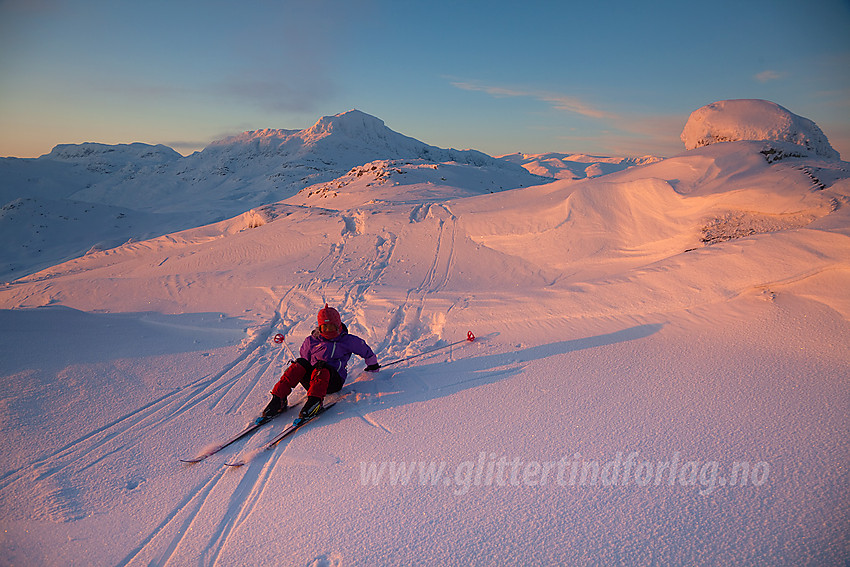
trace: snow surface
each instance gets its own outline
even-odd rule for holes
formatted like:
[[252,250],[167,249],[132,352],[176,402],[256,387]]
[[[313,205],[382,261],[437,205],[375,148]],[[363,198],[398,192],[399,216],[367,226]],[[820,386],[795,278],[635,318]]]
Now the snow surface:
[[691,114],[680,137],[688,150],[714,143],[747,140],[761,140],[787,142],[802,146],[818,155],[833,159],[839,159],[840,155],[831,146],[822,130],[811,120],[797,115],[773,102],[756,99],[741,99],[719,101],[700,108]]
[[[511,188],[509,173],[494,176],[495,163],[436,162],[415,156],[369,159],[328,180],[215,223],[91,253],[23,277],[0,288],[0,424],[5,451],[0,478],[0,565],[556,565],[843,565],[850,554],[848,465],[850,452],[850,164],[801,148],[760,140],[714,144],[605,175]],[[366,339],[384,362],[459,343],[370,375],[357,358],[336,407],[270,452],[256,453],[292,416],[292,412],[198,465],[177,462],[232,434],[256,415],[325,301],[338,308],[350,330]],[[438,481],[419,472],[444,466]],[[223,464],[251,456],[239,470]]]

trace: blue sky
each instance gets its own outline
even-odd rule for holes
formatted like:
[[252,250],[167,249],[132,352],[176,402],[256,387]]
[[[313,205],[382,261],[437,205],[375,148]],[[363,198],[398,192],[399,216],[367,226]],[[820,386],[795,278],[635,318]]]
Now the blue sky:
[[716,100],[763,97],[817,122],[844,159],[850,159],[850,4],[847,0],[671,2],[407,1],[403,0],[197,1],[0,0],[0,156],[34,157],[46,153],[59,142],[164,143],[185,154],[226,135],[259,128],[305,129],[320,117],[356,108],[380,118],[392,129],[437,146],[476,149],[495,155],[513,152],[582,152],[605,155],[673,155],[684,150],[679,135],[691,111]]

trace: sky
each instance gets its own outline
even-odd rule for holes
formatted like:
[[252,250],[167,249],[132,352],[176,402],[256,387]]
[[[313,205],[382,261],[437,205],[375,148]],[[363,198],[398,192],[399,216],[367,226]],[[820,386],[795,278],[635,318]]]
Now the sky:
[[89,142],[165,144],[186,155],[228,135],[263,128],[307,129],[321,117],[357,108],[381,119],[393,130],[439,147],[472,148],[491,154],[562,152],[611,156],[674,155],[685,151],[679,136],[691,112],[713,101],[742,98],[767,99],[816,122],[845,160],[850,160],[850,0],[800,0],[685,2],[568,1],[244,0],[238,2],[211,0],[0,0],[0,156],[35,157],[49,152],[56,144]]

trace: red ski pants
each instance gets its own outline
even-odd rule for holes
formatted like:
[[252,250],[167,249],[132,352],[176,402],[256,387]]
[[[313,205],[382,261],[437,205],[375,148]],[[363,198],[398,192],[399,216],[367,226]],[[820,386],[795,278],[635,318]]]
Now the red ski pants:
[[307,369],[302,365],[295,361],[286,369],[280,379],[272,390],[272,394],[282,399],[286,399],[293,389],[300,383],[307,389],[307,395],[324,398],[327,394],[331,376],[330,370],[326,368],[316,368],[312,370],[307,380]]

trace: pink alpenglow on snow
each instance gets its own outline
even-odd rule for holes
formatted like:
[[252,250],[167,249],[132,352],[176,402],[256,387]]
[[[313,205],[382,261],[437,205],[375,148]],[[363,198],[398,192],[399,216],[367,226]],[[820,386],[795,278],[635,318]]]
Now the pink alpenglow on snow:
[[[518,153],[501,160],[475,152],[443,151],[392,132],[377,119],[354,112],[320,120],[312,130],[250,133],[184,158],[150,146],[64,148],[53,158],[0,161],[2,263],[0,293],[0,519],[0,565],[208,565],[243,567],[290,565],[845,565],[848,555],[850,500],[850,164],[838,160],[813,124],[765,101],[723,101],[695,112],[682,135],[689,150],[666,159]],[[281,374],[288,378],[276,391],[294,406],[310,396],[331,410],[266,451],[291,419],[286,413],[226,445],[256,419]],[[204,446],[194,465],[177,461]]]
[[797,115],[777,104],[769,101],[754,99],[740,99],[715,102],[692,112],[681,135],[685,148],[689,150],[720,142],[745,141],[772,141],[789,142],[803,147],[817,155],[832,159],[840,159],[838,152],[833,149],[824,133],[815,123],[808,119]]

